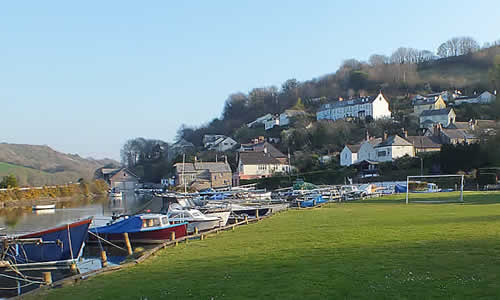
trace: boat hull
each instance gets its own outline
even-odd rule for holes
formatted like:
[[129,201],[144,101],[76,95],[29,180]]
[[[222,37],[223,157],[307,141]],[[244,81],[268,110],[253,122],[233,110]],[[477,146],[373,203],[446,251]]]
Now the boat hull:
[[223,211],[219,212],[215,212],[207,213],[204,214],[208,217],[219,217],[220,219],[220,223],[217,224],[217,226],[226,226],[230,215],[232,213],[229,211]]
[[8,255],[12,264],[21,264],[47,262],[70,260],[78,258],[88,234],[88,229],[92,220],[91,218],[85,220],[68,224],[44,231],[18,236],[17,239],[28,239],[39,238],[44,242],[41,244],[20,244],[12,245],[8,250]]
[[[171,239],[172,232],[175,232],[175,237],[178,238],[183,237],[187,235],[187,224],[183,223],[184,224],[175,224],[164,228],[146,231],[129,232],[128,235],[131,243],[142,244],[155,244],[162,243]],[[106,233],[104,234],[97,234],[102,238],[114,243],[124,243],[125,241],[123,233]],[[89,235],[89,242],[97,242],[97,238],[93,235]]]

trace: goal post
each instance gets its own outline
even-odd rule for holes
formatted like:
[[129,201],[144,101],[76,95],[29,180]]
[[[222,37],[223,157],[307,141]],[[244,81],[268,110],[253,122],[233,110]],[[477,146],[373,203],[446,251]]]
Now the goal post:
[[[463,196],[464,182],[464,175],[448,174],[450,175],[429,175],[411,176],[407,176],[406,183],[406,204],[409,204],[409,198],[410,194],[416,193],[425,194],[430,194],[443,191],[452,192],[459,192],[459,199],[456,199],[460,202],[464,202]],[[435,201],[418,201],[421,203],[429,203],[450,202],[448,201],[441,201],[437,200]],[[449,188],[445,189],[440,189],[437,184],[442,184]]]

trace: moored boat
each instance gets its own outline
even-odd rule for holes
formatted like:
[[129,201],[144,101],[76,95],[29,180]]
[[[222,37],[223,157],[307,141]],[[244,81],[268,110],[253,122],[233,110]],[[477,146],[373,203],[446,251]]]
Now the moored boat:
[[212,229],[216,227],[220,227],[225,226],[229,217],[230,213],[229,211],[218,213],[214,213],[211,215],[206,215],[202,213],[196,209],[184,209],[179,205],[174,203],[170,205],[168,212],[169,219],[173,222],[188,222],[187,232],[194,232],[196,228],[199,231],[204,231]]
[[8,261],[10,265],[42,264],[53,264],[76,259],[80,256],[85,241],[87,237],[88,231],[92,218],[67,224],[46,230],[17,236],[7,237],[0,238],[4,245],[1,251],[1,260]]
[[48,204],[44,205],[33,205],[32,208],[34,210],[48,210],[55,209],[56,205],[54,204]]
[[175,223],[171,221],[167,215],[159,214],[141,214],[132,216],[124,217],[108,225],[90,229],[89,242],[97,242],[96,235],[109,241],[114,242],[124,242],[124,233],[128,233],[131,243],[150,244],[160,243],[170,240],[172,232],[175,232],[175,238],[184,237],[187,233],[187,223],[183,222]]

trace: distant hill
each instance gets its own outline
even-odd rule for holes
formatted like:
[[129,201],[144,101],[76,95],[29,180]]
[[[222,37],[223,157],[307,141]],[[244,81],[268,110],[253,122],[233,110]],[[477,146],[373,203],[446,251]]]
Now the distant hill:
[[83,158],[75,154],[65,154],[54,150],[47,146],[35,145],[14,144],[0,143],[0,177],[10,174],[16,175],[20,185],[27,185],[36,186],[48,184],[63,184],[69,182],[75,182],[80,178],[91,179],[96,169],[107,165],[120,166],[117,161],[109,159],[97,160],[89,158]]

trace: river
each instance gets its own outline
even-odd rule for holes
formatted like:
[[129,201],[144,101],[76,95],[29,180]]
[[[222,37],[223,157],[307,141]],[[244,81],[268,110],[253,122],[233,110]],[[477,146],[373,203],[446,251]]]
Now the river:
[[99,198],[74,200],[56,203],[56,209],[48,210],[34,211],[31,207],[17,208],[6,208],[0,209],[0,234],[4,235],[8,235],[34,232],[83,219],[90,217],[94,217],[93,225],[97,226],[105,224],[113,214],[129,214],[134,213],[141,209],[151,198],[150,196],[138,195],[131,191],[124,191],[121,200],[111,199],[105,196]]

